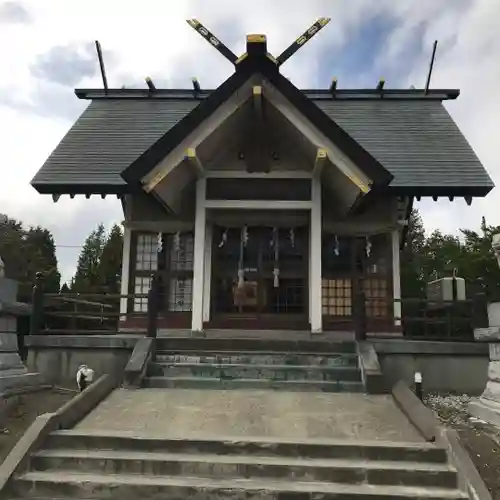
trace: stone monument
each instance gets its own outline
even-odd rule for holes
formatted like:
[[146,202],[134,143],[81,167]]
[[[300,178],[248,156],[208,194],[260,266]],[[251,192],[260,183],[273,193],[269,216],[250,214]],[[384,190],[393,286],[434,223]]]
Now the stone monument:
[[0,256],[0,398],[4,398],[33,389],[43,384],[42,377],[40,373],[29,373],[22,361],[18,352],[17,333],[17,318],[22,315],[29,315],[31,311],[31,307],[26,304],[17,302],[17,298],[18,282],[5,277],[4,264]]
[[[478,329],[474,332],[477,341],[484,341],[489,343],[489,352],[488,379],[484,392],[479,399],[472,401],[469,405],[469,413],[470,415],[500,427],[500,302],[492,302],[488,304],[488,319],[489,327]],[[492,241],[492,249],[500,267],[500,233],[493,236]]]

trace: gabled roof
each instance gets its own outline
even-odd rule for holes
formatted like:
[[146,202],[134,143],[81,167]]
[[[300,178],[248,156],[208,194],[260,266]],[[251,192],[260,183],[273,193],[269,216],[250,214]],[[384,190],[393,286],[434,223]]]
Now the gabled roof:
[[383,166],[335,122],[335,120],[329,117],[285,77],[279,73],[278,68],[266,55],[264,51],[248,57],[239,64],[235,73],[231,76],[217,89],[205,99],[194,109],[161,137],[147,150],[128,167],[123,171],[122,176],[128,184],[136,185],[183,140],[231,96],[240,88],[255,74],[259,74],[267,80],[295,106],[300,113],[322,132],[373,181],[373,186],[387,186],[394,177]]
[[[373,90],[338,91],[334,99],[330,92],[319,90],[306,90],[305,95],[328,116],[335,116],[337,123],[382,164],[395,177],[390,185],[391,189],[415,194],[443,196],[454,195],[484,196],[494,187],[493,183],[474,152],[441,102],[449,95],[449,91],[434,91],[426,95],[420,90],[395,92],[383,98]],[[94,99],[53,152],[31,182],[40,193],[55,194],[75,193],[80,194],[122,193],[132,191],[120,174],[145,151],[211,94],[210,89],[194,97],[192,90],[158,90],[152,98],[147,90],[128,90],[116,89],[104,94],[102,90],[79,91],[83,98]]]
[[93,100],[34,177],[31,183],[40,193],[61,194],[120,194],[137,190],[143,177],[254,74],[259,73],[373,181],[373,188],[390,189],[391,193],[420,196],[484,196],[495,186],[472,149],[443,105],[441,100],[454,99],[460,94],[457,90],[424,90],[368,89],[344,90],[299,90],[279,73],[277,66],[263,49],[259,52],[254,50],[236,65],[237,71],[215,91],[169,90],[124,89],[94,90],[76,90],[77,97]]

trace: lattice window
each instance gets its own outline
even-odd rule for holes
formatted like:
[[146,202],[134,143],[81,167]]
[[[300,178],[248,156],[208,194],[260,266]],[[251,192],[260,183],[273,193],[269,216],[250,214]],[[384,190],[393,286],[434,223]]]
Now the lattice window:
[[322,279],[322,315],[344,317],[348,317],[352,315],[352,281],[349,279]]
[[167,310],[171,312],[187,312],[192,310],[193,278],[194,256],[194,235],[190,231],[177,234],[169,234],[166,239],[168,254],[168,285]]
[[169,282],[168,310],[172,312],[186,312],[192,310],[192,292],[193,282],[192,278],[172,278]]
[[[147,294],[151,285],[151,276],[136,276],[134,284],[134,294]],[[134,297],[134,312],[138,312],[142,313],[147,312],[148,307],[147,297]]]
[[305,312],[306,304],[307,290],[304,286],[304,280],[298,279],[291,279],[281,278],[279,281],[279,287],[274,287],[274,282],[272,278],[265,281],[265,285],[267,290],[267,295],[269,298],[269,312],[276,313],[290,313],[299,314]]
[[169,236],[168,241],[170,248],[170,271],[193,271],[194,255],[194,237],[192,233],[182,233],[177,236]]
[[389,299],[388,283],[387,279],[379,278],[365,278],[362,282],[363,289],[367,301],[366,306],[366,313],[369,318],[384,318],[389,316],[389,304],[388,297]]
[[158,235],[154,233],[147,233],[143,234],[138,234],[137,238],[136,257],[136,265],[135,269],[138,271],[154,271],[157,269],[158,259]]

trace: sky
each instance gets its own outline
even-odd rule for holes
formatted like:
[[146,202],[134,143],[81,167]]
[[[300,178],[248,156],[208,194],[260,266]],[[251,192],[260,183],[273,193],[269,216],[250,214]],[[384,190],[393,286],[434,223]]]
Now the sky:
[[[29,225],[41,225],[51,230],[55,238],[60,269],[66,281],[74,271],[80,248],[89,232],[102,222],[108,227],[123,220],[121,204],[116,198],[63,197],[55,204],[50,195],[40,195],[28,183],[89,102],[75,98],[74,88],[102,87],[93,40],[101,41],[110,87],[145,87],[144,78],[151,75],[157,87],[190,87],[192,77],[197,76],[203,88],[215,88],[233,72],[232,65],[188,26],[185,19],[196,17],[238,55],[243,54],[246,33],[266,33],[269,51],[277,56],[320,16],[332,17],[331,23],[282,67],[282,72],[299,88],[327,88],[333,76],[338,77],[338,88],[375,87],[379,78],[386,78],[386,88],[424,87],[434,39],[439,41],[431,88],[460,88],[461,94],[457,101],[447,101],[446,106],[496,184],[500,186],[500,156],[496,150],[500,135],[500,4],[497,0],[355,0],[254,0],[245,3],[232,0],[134,0],[86,0],[84,9],[80,3],[64,0],[0,0],[0,108],[1,154],[0,211]],[[478,228],[483,214],[490,224],[500,225],[500,187],[483,199],[474,199],[470,207],[462,200],[424,200],[418,204],[427,232],[436,229],[450,233],[458,233],[459,228]]]

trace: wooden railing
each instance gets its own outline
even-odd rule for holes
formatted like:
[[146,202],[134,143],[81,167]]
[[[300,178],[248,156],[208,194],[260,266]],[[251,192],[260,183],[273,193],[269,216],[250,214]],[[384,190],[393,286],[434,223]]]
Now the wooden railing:
[[[38,272],[32,294],[32,315],[30,319],[30,334],[109,334],[117,334],[120,318],[131,314],[120,312],[120,302],[125,299],[129,302],[135,299],[147,299],[147,337],[157,337],[158,322],[161,300],[161,287],[159,275],[153,274],[150,288],[147,294],[76,293],[58,294],[44,292],[42,275]],[[462,301],[434,301],[417,298],[390,299],[368,298],[361,292],[354,296],[353,309],[353,328],[357,339],[361,340],[367,337],[370,321],[378,318],[368,315],[367,311],[380,309],[380,302],[384,302],[389,315],[394,322],[400,321],[404,337],[415,340],[470,341],[474,340],[474,329],[488,327],[487,302],[485,294],[479,294],[470,299]],[[399,302],[401,313],[400,317],[392,317],[392,311]],[[63,320],[66,328],[57,328],[57,319]],[[370,302],[378,304],[370,309]],[[382,335],[371,332],[372,336]]]
[[[32,314],[30,320],[30,335],[42,334],[71,334],[80,333],[105,335],[117,333],[120,318],[128,315],[120,312],[120,302],[124,299],[128,301],[136,299],[147,299],[147,337],[157,337],[158,317],[160,306],[160,282],[157,274],[153,274],[150,288],[147,294],[80,293],[45,293],[43,286],[43,277],[41,273],[37,273],[32,293]],[[60,324],[65,323],[65,328],[57,327],[58,319]]]
[[379,305],[382,300],[392,309],[396,303],[400,305],[401,315],[393,318],[395,322],[400,321],[404,337],[416,340],[461,341],[474,341],[474,329],[488,327],[487,302],[485,294],[477,294],[471,299],[460,301],[439,301],[417,298],[409,298],[386,300],[378,298],[372,299],[366,297],[364,293],[355,294],[353,307],[354,317],[354,328],[357,339],[361,340],[366,338],[368,332],[367,327],[370,318],[367,317],[367,310],[370,302],[375,302]]

